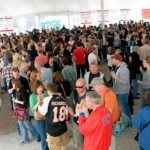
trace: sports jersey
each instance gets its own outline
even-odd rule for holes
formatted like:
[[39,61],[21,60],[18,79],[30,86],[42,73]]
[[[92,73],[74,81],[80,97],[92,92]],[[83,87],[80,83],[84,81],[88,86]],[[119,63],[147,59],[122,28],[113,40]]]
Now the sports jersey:
[[46,132],[52,136],[56,137],[61,135],[67,131],[66,121],[68,118],[68,107],[64,98],[58,95],[54,95],[52,96],[46,97],[44,98],[42,106],[39,106],[38,109],[38,115],[45,115],[46,125]]

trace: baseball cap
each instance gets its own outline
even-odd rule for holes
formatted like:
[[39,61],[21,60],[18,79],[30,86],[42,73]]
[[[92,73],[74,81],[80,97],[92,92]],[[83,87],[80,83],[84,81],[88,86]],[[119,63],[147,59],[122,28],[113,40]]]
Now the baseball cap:
[[93,87],[94,85],[103,84],[104,82],[104,80],[99,77],[95,77],[91,82],[89,85],[89,86]]
[[120,54],[116,54],[111,57],[112,58],[113,58],[117,60],[122,61],[123,58],[122,57]]

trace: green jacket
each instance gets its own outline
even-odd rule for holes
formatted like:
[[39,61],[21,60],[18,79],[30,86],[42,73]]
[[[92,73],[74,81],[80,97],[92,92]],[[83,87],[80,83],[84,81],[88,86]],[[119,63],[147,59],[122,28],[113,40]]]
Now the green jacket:
[[[34,118],[37,120],[42,120],[45,118],[40,116],[39,116],[34,108],[34,107],[37,103],[38,102],[37,95],[33,93],[30,95],[30,108],[31,110],[34,114]],[[48,95],[47,91],[45,89],[44,91],[44,97],[47,97]]]

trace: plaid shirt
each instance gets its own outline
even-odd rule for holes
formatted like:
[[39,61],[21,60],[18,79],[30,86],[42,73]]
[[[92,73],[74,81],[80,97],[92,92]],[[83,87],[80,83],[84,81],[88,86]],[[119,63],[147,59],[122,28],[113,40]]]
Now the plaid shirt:
[[2,78],[5,78],[6,80],[6,82],[8,82],[12,79],[13,75],[12,71],[13,73],[12,69],[13,71],[13,65],[12,64],[8,64],[7,66],[2,69]]

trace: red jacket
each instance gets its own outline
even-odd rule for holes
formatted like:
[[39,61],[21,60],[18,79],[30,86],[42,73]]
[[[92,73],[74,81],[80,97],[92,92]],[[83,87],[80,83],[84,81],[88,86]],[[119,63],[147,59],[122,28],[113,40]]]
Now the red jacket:
[[80,133],[84,135],[84,150],[108,150],[109,147],[111,142],[112,130],[112,119],[111,114],[108,109],[103,106],[99,106],[91,113],[87,120],[86,120],[84,116],[80,116],[79,119],[79,129]]

